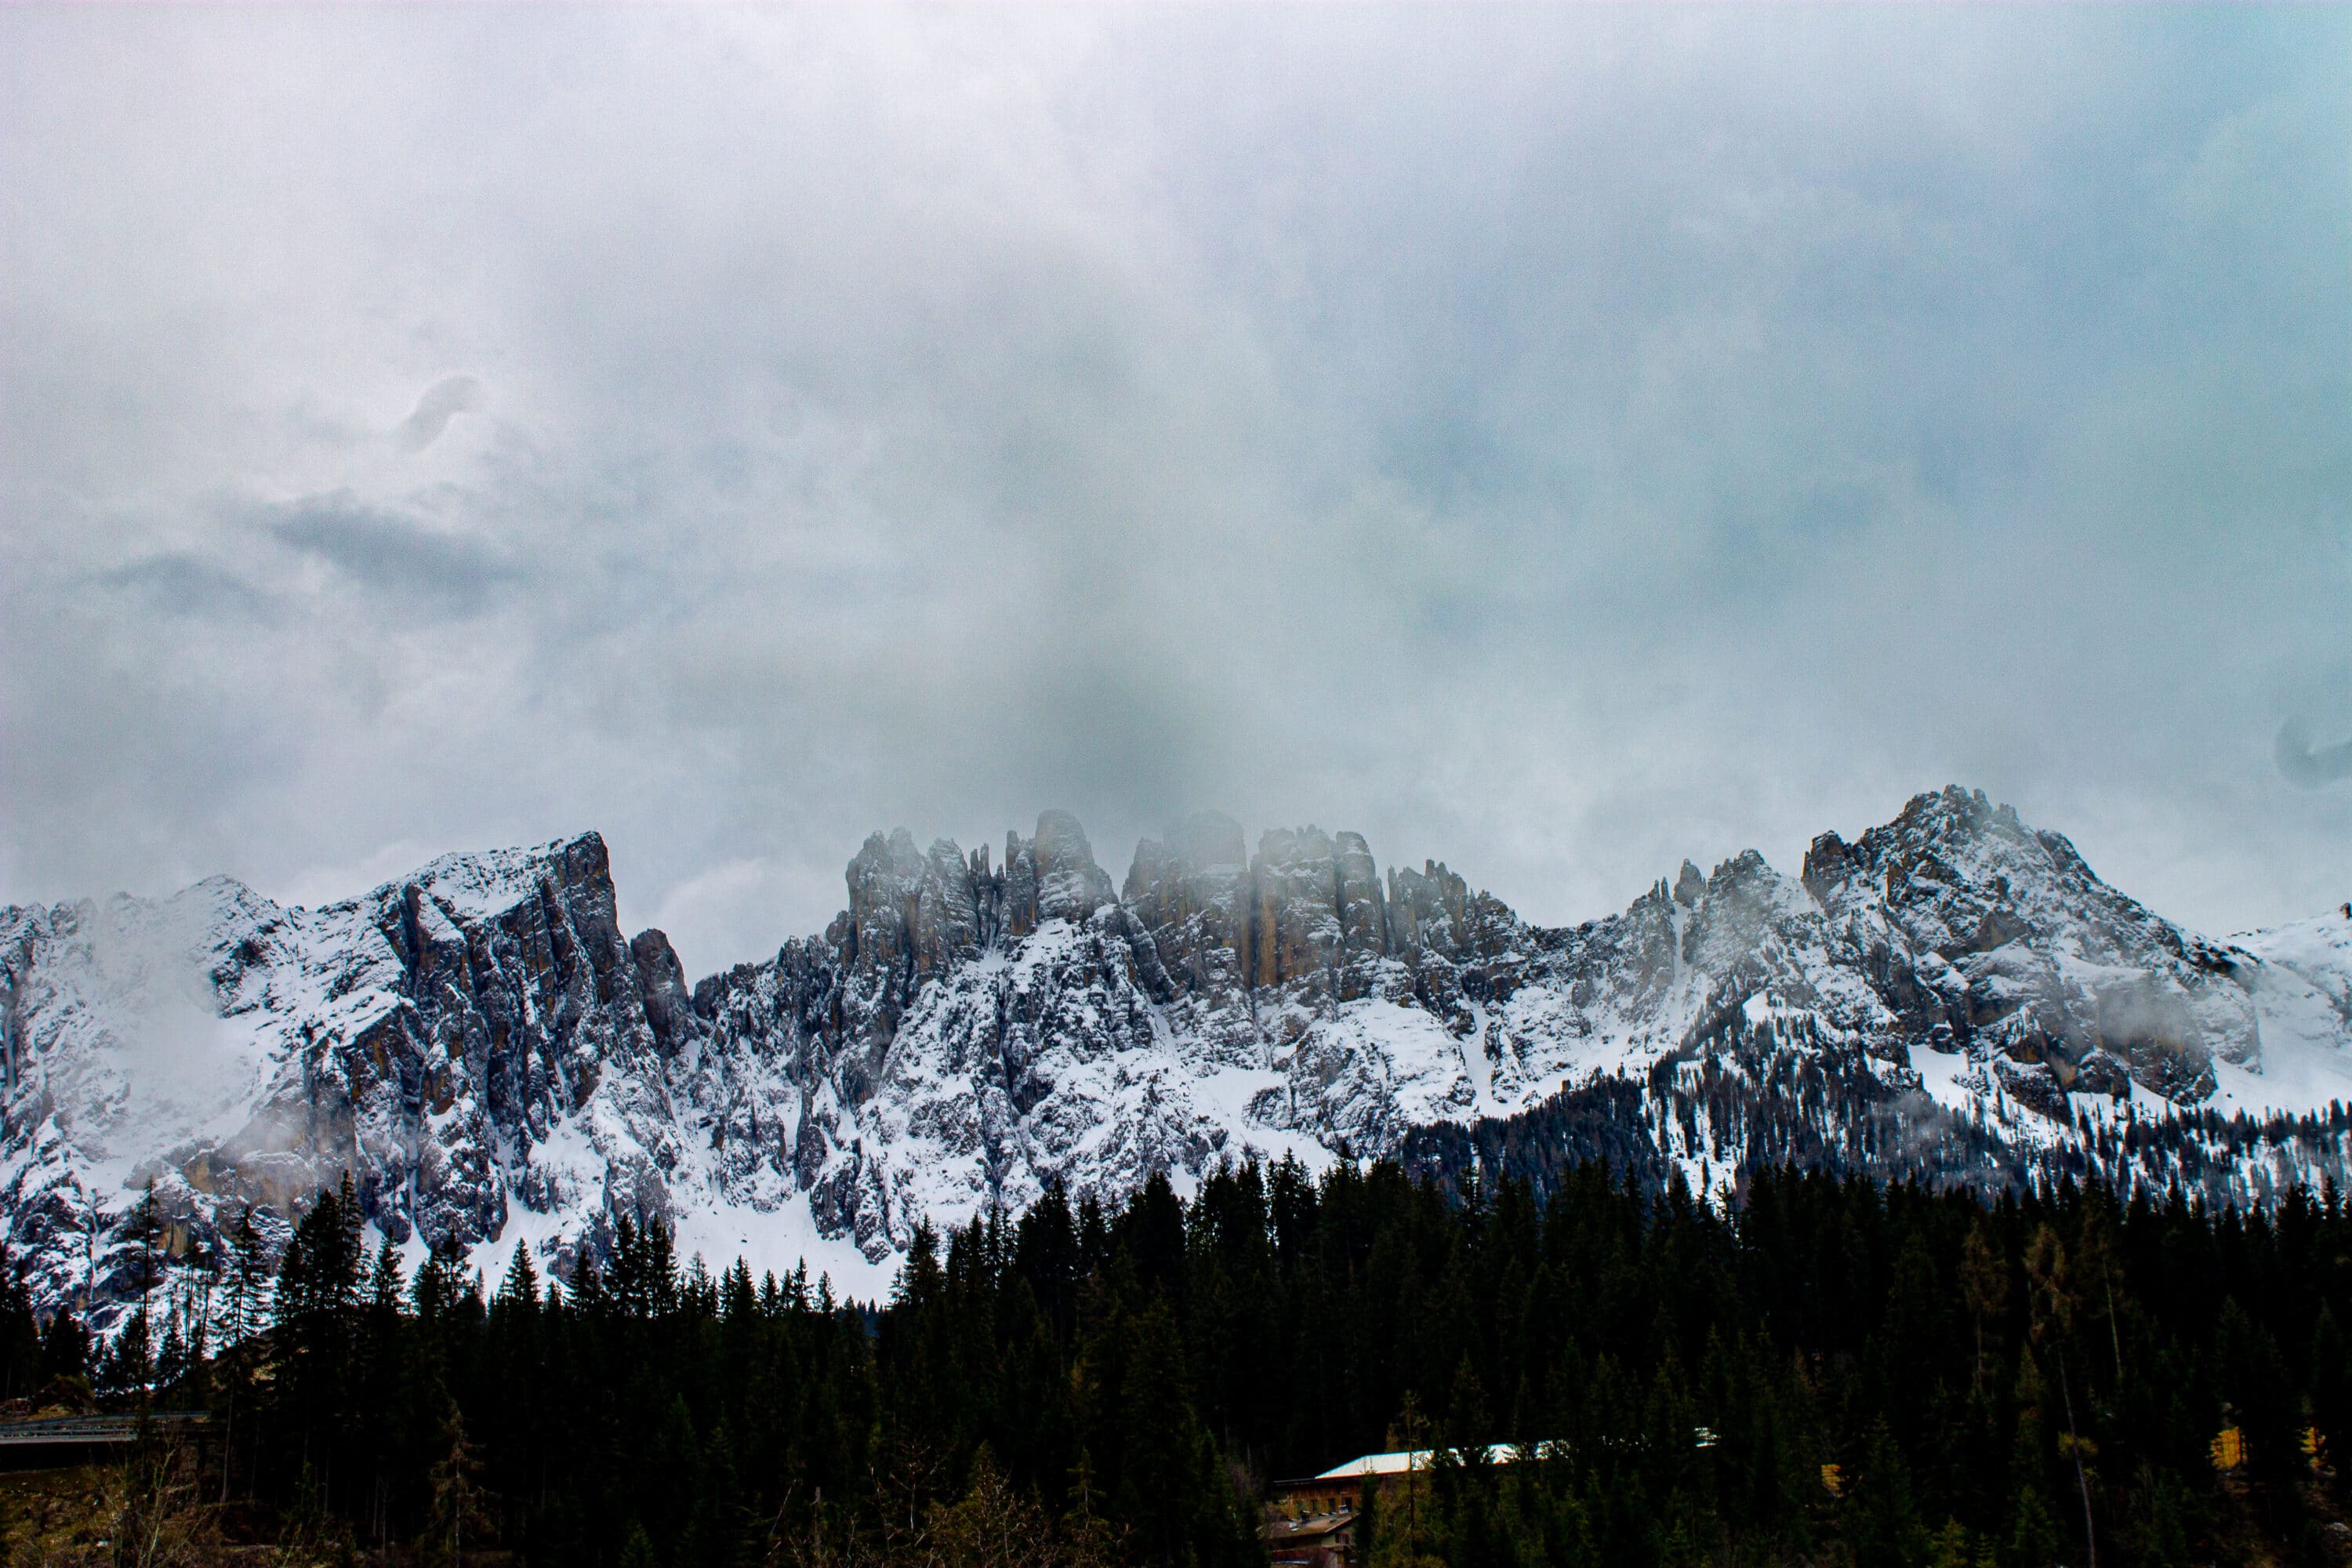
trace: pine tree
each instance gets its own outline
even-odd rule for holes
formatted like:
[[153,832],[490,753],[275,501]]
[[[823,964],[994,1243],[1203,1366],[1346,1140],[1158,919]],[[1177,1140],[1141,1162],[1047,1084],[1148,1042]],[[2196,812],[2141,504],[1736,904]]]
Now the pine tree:
[[232,1235],[228,1287],[224,1296],[220,1336],[224,1351],[240,1344],[267,1320],[270,1272],[263,1238],[253,1224],[253,1209],[249,1204],[241,1209]]
[[183,1328],[182,1304],[174,1299],[166,1310],[164,1331],[156,1354],[155,1372],[156,1383],[167,1390],[179,1382],[188,1369],[188,1346]]
[[1986,1325],[2001,1315],[2009,1295],[2009,1269],[1985,1220],[1980,1215],[1968,1232],[1958,1272],[1963,1297],[1975,1327],[1975,1363],[1972,1386],[1981,1392],[1984,1372],[1984,1344]]
[[489,1523],[478,1478],[483,1467],[467,1436],[463,1416],[456,1402],[445,1397],[439,1422],[440,1453],[427,1476],[431,1502],[425,1545],[430,1562],[461,1568],[466,1542],[487,1529]]
[[81,1320],[71,1311],[60,1310],[52,1315],[42,1338],[41,1370],[44,1384],[80,1384],[84,1398],[88,1395],[89,1375],[92,1370],[92,1338]]
[[1855,1568],[1914,1568],[1925,1560],[1931,1543],[1916,1512],[1913,1499],[1911,1474],[1885,1420],[1880,1420],[1870,1434],[1860,1473],[1843,1511],[1846,1537],[1852,1547]]
[[102,1361],[98,1382],[110,1394],[131,1394],[143,1401],[152,1384],[154,1373],[152,1323],[144,1301],[117,1331]]
[[0,1240],[0,1397],[20,1397],[32,1394],[41,1383],[41,1325],[35,1309],[24,1261],[12,1254],[4,1238]]
[[540,1303],[540,1286],[537,1272],[531,1262],[527,1246],[519,1238],[511,1257],[508,1273],[499,1291],[499,1300],[510,1306],[535,1310]]

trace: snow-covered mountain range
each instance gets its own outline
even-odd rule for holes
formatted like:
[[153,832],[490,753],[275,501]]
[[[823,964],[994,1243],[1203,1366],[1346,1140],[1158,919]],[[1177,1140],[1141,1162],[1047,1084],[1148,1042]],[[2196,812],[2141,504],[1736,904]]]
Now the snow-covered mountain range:
[[1573,1152],[1600,1105],[1622,1164],[1708,1189],[1782,1157],[1981,1182],[2091,1169],[2260,1203],[2293,1182],[2344,1178],[2352,1086],[2352,910],[2221,942],[2183,931],[2101,881],[2065,839],[1959,787],[1921,795],[1852,844],[1825,834],[1792,879],[1752,853],[1661,881],[1621,914],[1568,930],[1534,927],[1439,863],[1381,872],[1359,835],[1269,830],[1252,855],[1230,818],[1202,815],[1139,847],[1123,885],[1100,868],[1076,820],[1055,811],[991,854],[877,833],[847,866],[847,908],[824,932],[693,984],[661,931],[624,935],[601,838],[444,858],[352,901],[306,910],[217,878],[169,898],[0,909],[0,1231],[46,1300],[87,1300],[100,1321],[129,1289],[126,1218],[151,1189],[176,1247],[206,1250],[242,1212],[270,1230],[348,1172],[376,1230],[407,1247],[454,1242],[486,1263],[523,1239],[558,1265],[624,1215],[664,1215],[690,1250],[786,1268],[801,1257],[860,1294],[878,1291],[917,1225],[1024,1203],[1053,1183],[1112,1195],[1161,1170],[1183,1185],[1223,1159],[1294,1154],[1309,1163],[1401,1152],[1496,1162],[1548,1136]]

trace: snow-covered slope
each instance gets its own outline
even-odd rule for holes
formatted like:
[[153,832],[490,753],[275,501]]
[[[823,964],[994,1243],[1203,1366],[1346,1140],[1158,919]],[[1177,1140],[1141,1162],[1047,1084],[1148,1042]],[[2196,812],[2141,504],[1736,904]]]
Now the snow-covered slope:
[[1381,874],[1360,836],[1276,829],[1247,855],[1240,827],[1212,814],[1143,845],[1117,889],[1073,818],[1051,811],[1003,855],[876,834],[847,868],[848,907],[824,933],[692,986],[661,932],[623,937],[600,838],[443,859],[348,904],[286,909],[226,879],[169,898],[0,910],[0,1066],[5,1072],[0,1227],[47,1300],[89,1297],[99,1317],[129,1289],[125,1218],[151,1184],[176,1246],[205,1249],[248,1207],[268,1229],[348,1172],[378,1230],[398,1243],[454,1242],[485,1258],[523,1239],[558,1261],[624,1215],[663,1214],[690,1251],[826,1268],[845,1289],[876,1291],[919,1223],[1026,1201],[1053,1183],[1111,1195],[1160,1170],[1186,1184],[1221,1159],[1295,1153],[1308,1163],[1400,1151],[1432,1128],[1569,1127],[1602,1106],[1627,1165],[1712,1184],[1762,1159],[1801,1158],[1975,1180],[2094,1163],[2258,1201],[2288,1181],[2341,1174],[2352,1086],[2352,914],[2219,943],[2185,932],[2098,880],[2065,840],[1958,788],[1919,797],[1852,845],[1825,835],[1790,879],[1751,853],[1656,885],[1622,914],[1567,931],[1533,927],[1438,863]]

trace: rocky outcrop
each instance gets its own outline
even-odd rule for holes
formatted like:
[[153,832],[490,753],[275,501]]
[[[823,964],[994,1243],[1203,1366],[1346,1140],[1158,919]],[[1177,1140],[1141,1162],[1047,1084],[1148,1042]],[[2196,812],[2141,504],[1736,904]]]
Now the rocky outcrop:
[[1208,813],[1192,816],[1171,829],[1165,841],[1146,837],[1139,845],[1124,887],[1123,900],[1151,939],[1154,952],[1177,988],[1220,1005],[1229,1005],[1252,984],[1252,923],[1255,914],[1255,882],[1247,867],[1241,826],[1221,814]]
[[1956,787],[1913,799],[1896,819],[1848,846],[1831,834],[1816,841],[1805,861],[1804,884],[1827,914],[1832,937],[1865,963],[1904,1033],[1929,1043],[1964,1050],[1979,1044],[2071,1089],[2082,1075],[2116,1089],[2126,1075],[2170,1101],[2197,1102],[2213,1092],[2215,1060],[2242,1067],[2258,1063],[2260,1041],[2254,996],[2238,970],[2243,956],[2184,932],[2100,880],[2063,836],[2027,829],[2012,809]]
[[1109,878],[1096,863],[1089,842],[1076,819],[1066,811],[1048,811],[1040,816],[1034,837],[1024,840],[1017,833],[1008,833],[1005,856],[1005,930],[1015,937],[1025,936],[1046,920],[1082,920],[1116,897]]
[[665,1057],[675,1057],[694,1036],[693,998],[682,965],[665,933],[657,930],[648,930],[631,939],[629,952],[636,971],[637,992],[656,1046]]
[[149,1189],[181,1244],[205,1245],[224,1213],[252,1207],[280,1217],[347,1173],[384,1235],[476,1244],[502,1234],[513,1205],[577,1201],[577,1183],[519,1166],[514,1153],[547,1142],[599,1101],[637,1119],[627,1147],[599,1173],[599,1189],[674,1159],[680,1132],[661,1093],[662,1064],[700,1035],[680,967],[660,932],[621,936],[604,844],[593,833],[535,851],[448,858],[355,901],[314,910],[286,910],[225,879],[156,903],[127,899],[4,912],[14,1007],[7,1054],[29,1070],[12,1079],[0,1195],[12,1247],[34,1263],[48,1293],[109,1296],[121,1283],[120,1223]]

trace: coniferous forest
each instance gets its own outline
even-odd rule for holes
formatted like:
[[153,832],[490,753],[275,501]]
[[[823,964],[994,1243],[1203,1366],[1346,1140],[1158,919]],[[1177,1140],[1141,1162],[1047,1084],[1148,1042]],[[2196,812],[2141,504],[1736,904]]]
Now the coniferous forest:
[[[1356,1561],[1403,1565],[1852,1563],[1857,1568],[2346,1562],[2345,1485],[2331,1449],[2352,1437],[2352,1217],[2332,1194],[2249,1215],[2088,1186],[1998,1199],[1794,1173],[1757,1176],[1737,1207],[1620,1186],[1597,1164],[1570,1171],[1544,1203],[1513,1182],[1447,1197],[1384,1163],[1310,1175],[1288,1164],[1223,1170],[1188,1204],[1158,1178],[1115,1209],[1058,1197],[916,1243],[888,1303],[837,1301],[824,1282],[682,1261],[661,1226],[621,1226],[604,1261],[553,1282],[519,1249],[504,1279],[484,1282],[437,1258],[408,1275],[390,1249],[366,1256],[350,1193],[323,1193],[278,1248],[247,1231],[220,1257],[161,1264],[150,1306],[101,1346],[68,1314],[39,1323],[19,1282],[0,1324],[9,1395],[90,1381],[110,1406],[209,1410],[202,1439],[158,1439],[123,1467],[121,1513],[97,1561],[212,1561],[268,1542],[273,1562],[512,1562],[559,1565],[1262,1563],[1257,1525],[1266,1486],[1382,1447],[1438,1447],[1438,1461],[1411,1506],[1367,1496]],[[1518,1463],[1489,1463],[1491,1443],[1525,1445]]]

